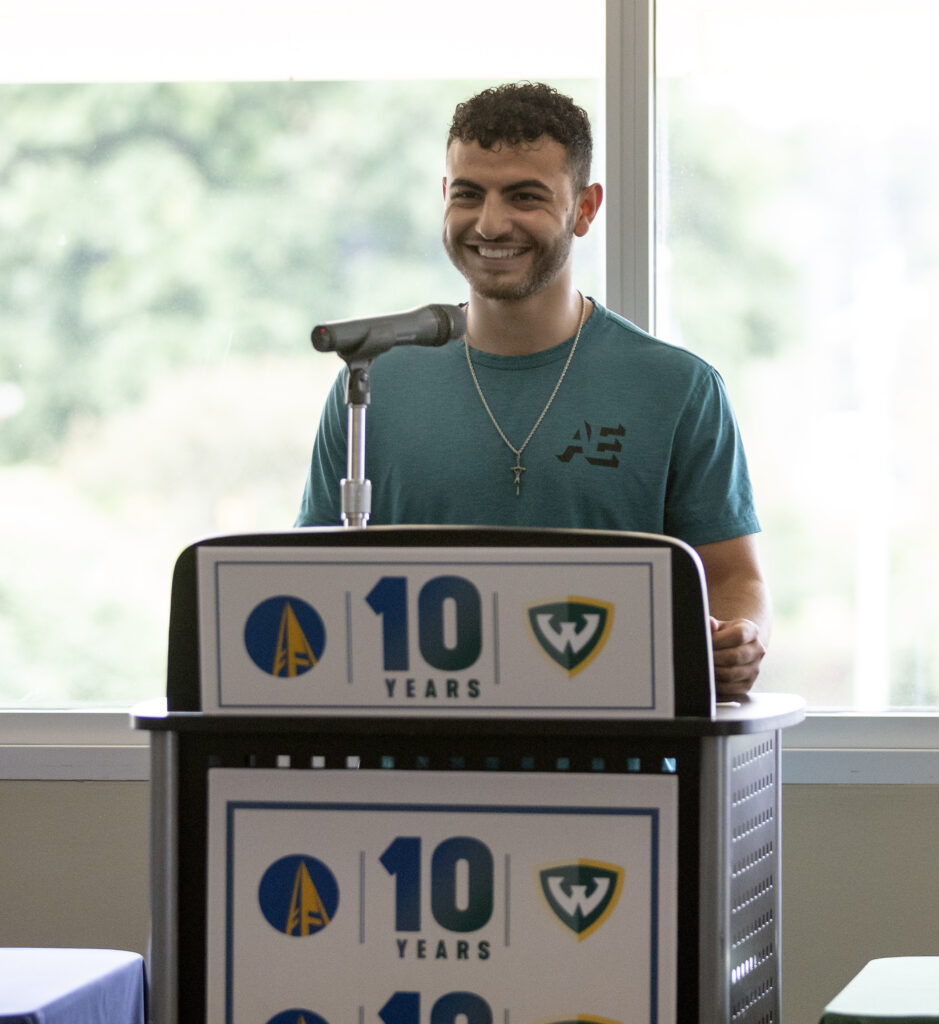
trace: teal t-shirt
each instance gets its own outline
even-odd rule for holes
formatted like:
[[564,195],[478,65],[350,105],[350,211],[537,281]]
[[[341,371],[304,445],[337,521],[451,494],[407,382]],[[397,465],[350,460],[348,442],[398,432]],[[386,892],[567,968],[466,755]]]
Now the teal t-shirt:
[[[673,536],[697,546],[759,531],[739,430],[718,372],[692,352],[659,341],[595,302],[563,382],[546,416],[522,453],[523,475],[516,495],[514,454],[499,436],[479,398],[467,365],[463,339],[438,348],[399,346],[376,358],[371,368],[371,403],[367,411],[365,476],[373,482],[370,525],[411,524],[493,525],[628,530]],[[517,357],[470,351],[480,386],[506,437],[519,448],[552,394],[574,338],[543,352]],[[322,414],[297,525],[341,525],[339,480],[346,475],[346,408],[343,369],[330,392]]]

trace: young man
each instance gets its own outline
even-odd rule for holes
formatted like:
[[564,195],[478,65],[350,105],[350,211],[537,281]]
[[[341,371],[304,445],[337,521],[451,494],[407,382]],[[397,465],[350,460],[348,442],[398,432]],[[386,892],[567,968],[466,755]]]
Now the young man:
[[[582,294],[573,283],[572,241],[588,232],[602,201],[602,186],[589,182],[592,142],[588,116],[568,98],[543,85],[526,83],[487,90],[457,107],[448,138],[444,199],[443,246],[469,285],[466,337],[439,348],[398,347],[382,355],[371,367],[367,468],[373,489],[371,523],[510,525],[639,531],[676,536],[696,548],[707,572],[717,692],[724,697],[747,693],[757,678],[770,625],[770,602],[758,563],[755,535],[759,529],[738,430],[718,372],[692,353],[660,342]],[[323,412],[297,526],[340,523],[339,481],[346,473],[344,373],[334,387]]]

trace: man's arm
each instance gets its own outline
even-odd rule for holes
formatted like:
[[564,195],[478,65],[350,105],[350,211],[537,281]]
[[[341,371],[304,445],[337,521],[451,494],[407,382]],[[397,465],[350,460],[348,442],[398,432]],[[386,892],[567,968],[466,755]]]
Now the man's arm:
[[760,568],[755,534],[701,546],[695,549],[704,565],[710,607],[716,690],[718,697],[732,697],[746,694],[756,681],[767,648],[772,616],[770,595]]

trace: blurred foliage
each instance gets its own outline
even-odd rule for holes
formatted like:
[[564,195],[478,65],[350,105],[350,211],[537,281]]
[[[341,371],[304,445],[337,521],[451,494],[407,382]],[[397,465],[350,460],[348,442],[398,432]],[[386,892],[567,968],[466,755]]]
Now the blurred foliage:
[[319,410],[336,369],[331,358],[305,355],[303,361],[291,356],[233,357],[213,367],[194,366],[160,376],[139,401],[110,416],[74,422],[55,468],[26,464],[0,468],[0,529],[3,569],[0,582],[0,705],[45,706],[76,703],[124,704],[163,693],[171,568],[183,547],[207,534],[285,529],[293,521]]
[[671,338],[704,355],[730,377],[735,366],[750,360],[775,358],[805,330],[798,318],[802,309],[798,267],[781,247],[767,212],[782,183],[792,178],[794,169],[792,149],[770,135],[756,146],[752,134],[744,131],[732,112],[719,109],[702,112],[684,79],[672,80],[663,104],[661,162],[667,166],[667,187],[659,201],[660,241],[658,275],[668,294]]
[[2,425],[0,461],[51,458],[77,417],[109,415],[139,399],[159,374],[187,365],[211,365],[228,356],[298,352],[315,321],[398,307],[403,294],[451,302],[464,292],[439,248],[438,202],[446,129],[453,105],[471,87],[447,82],[430,91],[424,83],[240,83],[0,87],[0,381],[15,383],[24,397],[23,410]]
[[[174,560],[183,547],[207,533],[288,529],[295,517],[321,404],[341,362],[314,352],[308,336],[315,322],[465,298],[465,284],[446,259],[440,240],[446,133],[455,104],[489,81],[52,85],[0,86],[0,551],[0,704],[126,703],[163,692],[170,577]],[[565,88],[590,110],[597,83],[565,83]]]
[[934,176],[939,160],[939,131],[908,132],[912,110],[898,105],[895,119],[861,131],[839,112],[802,110],[784,128],[763,117],[742,118],[742,104],[702,97],[701,82],[692,75],[671,80],[663,92],[658,264],[661,331],[715,363],[727,381],[746,444],[764,534],[761,547],[775,605],[774,637],[761,686],[801,691],[815,707],[936,705],[939,701],[939,634],[929,581],[939,569],[939,545],[929,521],[939,495],[939,464],[929,456],[928,439],[936,433],[934,386],[939,364],[934,338],[939,320],[939,238]]

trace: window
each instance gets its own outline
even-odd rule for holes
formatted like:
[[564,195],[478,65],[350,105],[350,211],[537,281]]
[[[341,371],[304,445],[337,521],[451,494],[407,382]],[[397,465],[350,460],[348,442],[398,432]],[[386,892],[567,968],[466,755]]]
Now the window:
[[[124,704],[162,692],[170,574],[177,552],[204,533],[283,528],[293,520],[320,402],[338,363],[309,349],[309,328],[319,320],[463,298],[464,288],[440,250],[438,196],[446,124],[455,101],[491,81],[541,77],[576,95],[597,126],[596,175],[607,184],[605,218],[578,249],[579,283],[638,321],[714,362],[727,380],[746,439],[765,535],[762,546],[776,601],[776,625],[765,687],[804,693],[816,708],[935,707],[939,700],[939,622],[928,586],[939,568],[939,546],[931,520],[939,483],[930,441],[938,427],[930,390],[937,377],[939,128],[929,106],[939,84],[929,48],[939,24],[933,0],[871,3],[657,0],[654,33],[642,31],[651,0],[589,0],[575,10],[584,45],[571,45],[571,6],[552,0],[537,7],[479,0],[470,19],[413,2],[322,5],[301,13],[285,0],[249,12],[207,0],[145,11],[102,0],[75,7],[67,0],[36,0],[25,13],[0,17],[0,234],[0,707]],[[636,187],[624,164],[642,164],[652,127],[642,76],[655,57],[655,175]],[[602,71],[604,9],[617,30]],[[604,173],[606,112],[610,112],[610,164]],[[653,303],[646,256],[655,266]],[[604,287],[604,244],[611,277]]]
[[793,3],[783,0],[658,0],[656,31],[657,176],[656,307],[659,336],[686,345],[716,364],[726,378],[744,434],[765,532],[762,546],[775,598],[776,618],[767,687],[803,693],[814,707],[846,706],[866,710],[939,704],[939,605],[932,589],[939,565],[935,512],[939,490],[939,465],[934,450],[939,420],[934,394],[939,374],[939,125],[933,109],[939,83],[933,43],[939,30],[939,10],[933,2]]
[[[539,4],[538,18],[496,2],[476,3],[471,19],[416,3],[317,5],[309,12],[277,0],[247,14],[220,3],[163,5],[156,14],[98,0],[75,12],[68,0],[44,0],[0,25],[0,64],[11,84],[0,85],[0,555],[0,707],[123,705],[164,693],[166,628],[172,565],[183,547],[209,533],[288,529],[296,514],[322,398],[342,363],[312,351],[308,334],[317,321],[464,299],[466,285],[446,260],[440,242],[445,135],[455,103],[492,82],[533,77],[554,82],[588,108],[598,129],[597,175],[603,174],[602,1],[590,0],[578,10],[596,27],[595,47],[575,48],[561,31],[570,9],[559,2]],[[600,231],[578,253],[585,288],[603,298],[603,245]]]

